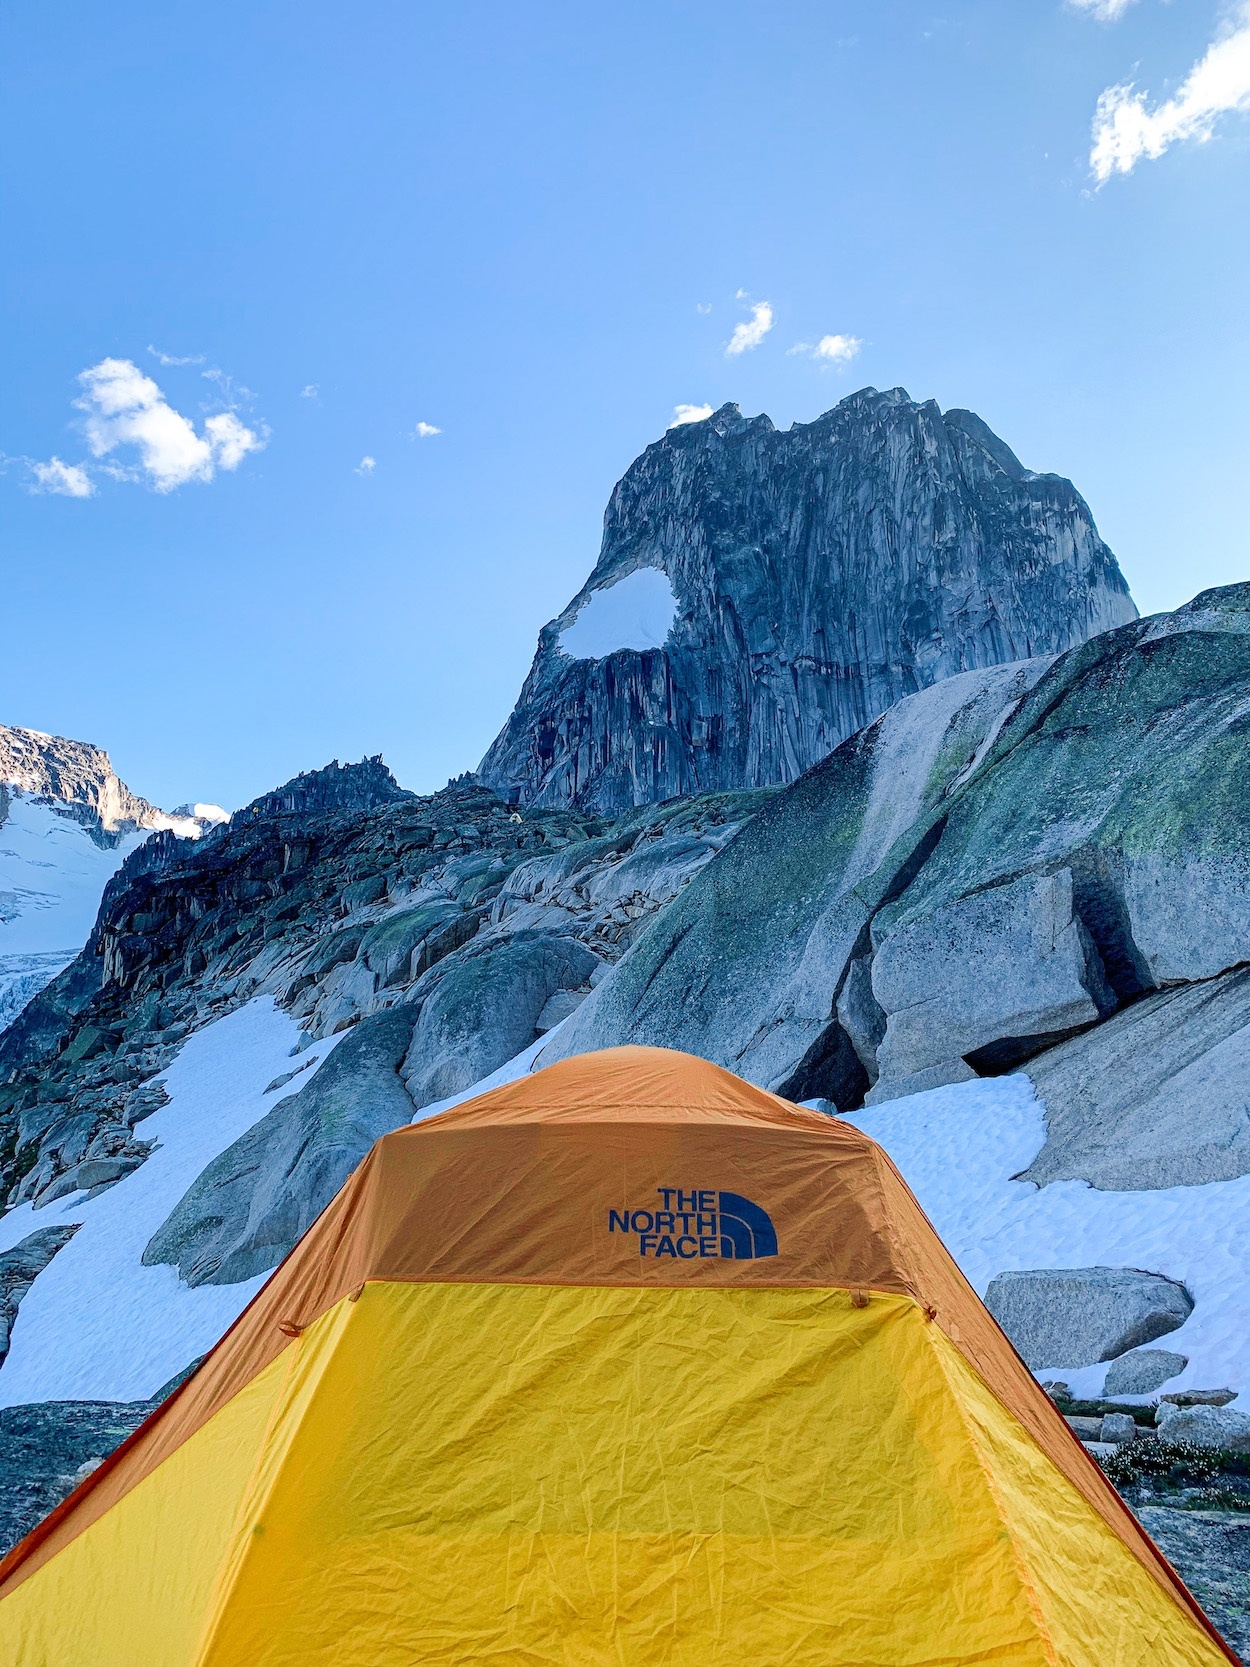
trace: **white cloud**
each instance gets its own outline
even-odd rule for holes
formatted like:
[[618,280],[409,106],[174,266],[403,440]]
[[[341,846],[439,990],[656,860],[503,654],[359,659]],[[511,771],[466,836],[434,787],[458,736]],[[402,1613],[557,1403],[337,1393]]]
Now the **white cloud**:
[[696,312],[702,315],[707,315],[712,312],[712,303],[696,303]]
[[1220,115],[1250,109],[1250,4],[1243,0],[1221,37],[1212,44],[1201,61],[1196,64],[1173,97],[1149,111],[1145,96],[1128,83],[1107,88],[1099,97],[1094,121],[1090,168],[1100,186],[1116,173],[1129,174],[1141,158],[1158,159],[1173,143],[1187,139],[1208,140]]
[[422,439],[442,434],[441,428],[419,420],[414,431],[414,437]]
[[319,395],[319,385],[314,383],[309,383],[304,386],[300,393],[300,397],[306,399],[316,399]]
[[258,450],[265,444],[265,432],[246,427],[232,411],[208,417],[201,436],[192,422],[169,405],[158,385],[129,360],[109,358],[81,373],[78,379],[84,391],[75,403],[85,414],[84,428],[89,449],[95,458],[105,458],[122,447],[133,446],[138,450],[140,466],[153,488],[162,494],[194,480],[211,481],[217,469],[234,470],[248,452]]
[[1135,0],[1068,0],[1068,4],[1074,9],[1087,12],[1100,22],[1111,22],[1116,21],[1123,16]]
[[356,467],[355,472],[362,475],[370,475],[376,468],[376,459],[370,455],[366,454],[361,460],[360,464]]
[[234,470],[248,453],[264,448],[265,440],[257,432],[245,426],[233,411],[210,416],[205,420],[204,427],[216,466],[226,470]]
[[736,356],[759,345],[773,326],[773,309],[768,302],[758,302],[751,306],[751,320],[738,322],[724,351],[727,356]]
[[674,407],[673,419],[668,426],[673,427],[704,420],[713,414],[713,407],[709,404],[700,405],[688,404],[679,404]]
[[163,367],[175,367],[202,364],[206,356],[202,354],[182,357],[166,354],[149,343],[147,350],[149,354],[155,358]]
[[87,498],[94,494],[95,488],[86,472],[81,466],[65,463],[54,455],[48,462],[30,461],[29,466],[36,483],[30,490],[37,492],[61,495],[77,498]]
[[827,364],[847,364],[859,353],[863,344],[862,339],[850,334],[826,334],[815,343],[797,343],[786,352],[790,355],[801,354]]

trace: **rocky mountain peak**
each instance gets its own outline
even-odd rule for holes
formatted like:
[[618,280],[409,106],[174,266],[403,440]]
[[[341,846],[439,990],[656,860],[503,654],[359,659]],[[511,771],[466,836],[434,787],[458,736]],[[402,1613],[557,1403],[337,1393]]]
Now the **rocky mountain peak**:
[[85,826],[99,844],[114,845],[130,831],[164,825],[170,820],[159,808],[131,792],[114,770],[108,753],[91,744],[24,728],[0,725],[0,794],[8,787],[30,796],[54,801],[60,810]]
[[364,811],[414,797],[400,786],[379,754],[352,764],[342,764],[336,759],[321,769],[303,772],[275,790],[258,798],[235,814],[232,823],[282,814],[336,810]]
[[956,673],[1064,650],[1137,615],[1124,580],[1077,490],[1060,476],[1031,473],[976,414],[913,401],[905,390],[864,388],[813,421],[779,432],[766,416],[747,418],[730,402],[705,420],[671,429],[636,460],[611,494],[598,561],[584,587],[543,631],[517,706],[478,769],[483,782],[510,801],[547,806],[574,804],[607,812],[683,794],[788,783],[898,700]]

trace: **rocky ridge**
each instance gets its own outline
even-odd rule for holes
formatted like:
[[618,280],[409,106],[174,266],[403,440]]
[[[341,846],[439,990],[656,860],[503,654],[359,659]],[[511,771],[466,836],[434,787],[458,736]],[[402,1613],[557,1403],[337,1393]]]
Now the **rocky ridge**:
[[139,829],[169,827],[189,819],[173,817],[131,791],[117,775],[106,752],[93,745],[24,728],[0,725],[0,824],[8,813],[8,789],[52,803],[60,813],[81,823],[99,845],[115,846],[128,834]]
[[[901,699],[954,674],[1065,650],[1137,615],[1123,579],[1080,494],[1062,477],[1029,472],[977,416],[868,387],[813,421],[780,433],[766,416],[747,419],[730,404],[705,421],[673,428],[634,463],[611,495],[598,562],[582,590],[540,634],[537,653],[513,713],[478,769],[481,779],[509,800],[545,806],[576,804],[606,812],[679,795],[790,782]],[[644,574],[667,577],[675,602],[669,635],[651,648],[599,643],[592,653],[575,647],[579,620],[623,597]]]
[[471,782],[422,799],[401,790],[378,760],[300,776],[197,843],[162,832],[135,851],[109,885],[87,948],[0,1039],[0,1172],[10,1205],[98,1193],[140,1167],[152,1149],[142,1136],[142,1121],[166,1101],[159,1077],[189,1033],[258,995],[272,995],[300,1022],[309,1041],[361,1027],[305,1091],[298,1084],[244,1140],[252,1160],[240,1168],[233,1148],[154,1242],[150,1257],[177,1262],[191,1282],[235,1280],[275,1264],[380,1134],[502,1064],[568,1014],[620,956],[640,924],[681,890],[766,795],[715,795],[608,820],[572,811],[518,812]]

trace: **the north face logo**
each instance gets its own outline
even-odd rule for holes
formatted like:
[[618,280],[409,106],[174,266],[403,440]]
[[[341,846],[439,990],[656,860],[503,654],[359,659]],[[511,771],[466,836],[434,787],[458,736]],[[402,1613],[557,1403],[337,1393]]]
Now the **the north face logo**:
[[608,1231],[637,1235],[641,1257],[749,1259],[778,1255],[777,1235],[768,1213],[756,1203],[734,1192],[700,1189],[692,1191],[663,1187],[656,1189],[661,1208],[608,1210]]

